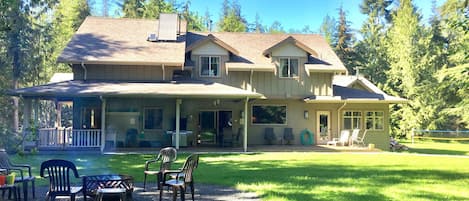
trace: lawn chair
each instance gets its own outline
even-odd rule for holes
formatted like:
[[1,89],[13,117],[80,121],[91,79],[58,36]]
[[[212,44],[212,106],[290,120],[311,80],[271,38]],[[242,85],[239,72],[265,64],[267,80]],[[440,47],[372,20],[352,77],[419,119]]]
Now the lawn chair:
[[[15,183],[22,183],[24,199],[27,200],[28,198],[28,182],[31,182],[32,188],[32,195],[34,199],[35,197],[35,178],[31,173],[31,169],[30,165],[20,164],[14,164],[11,162],[5,149],[0,149],[0,169],[5,169],[7,173],[14,172],[19,173],[19,176],[17,173],[15,179]],[[26,173],[27,170],[27,175]]]
[[294,140],[294,138],[293,129],[289,127],[286,127],[285,129],[284,127],[283,140],[285,143],[286,144],[291,145],[293,140]]
[[[162,186],[166,186],[170,187],[173,191],[173,200],[176,200],[177,196],[177,192],[179,189],[181,196],[181,200],[185,200],[185,193],[188,185],[191,187],[192,200],[195,201],[194,193],[195,193],[194,189],[194,185],[193,172],[198,165],[199,155],[197,154],[191,154],[186,160],[183,166],[180,170],[168,170],[163,173],[163,177],[164,181],[162,182]],[[162,200],[163,188],[160,188],[160,201]],[[175,177],[166,181],[167,176]]]
[[[54,201],[57,196],[70,196],[70,201],[75,201],[76,194],[77,194],[83,191],[83,186],[71,186],[71,182],[70,175],[71,173],[76,178],[80,178],[77,171],[76,167],[72,162],[64,160],[56,159],[46,161],[41,164],[40,175],[43,178],[49,178],[49,190],[46,195],[46,200],[52,199]],[[85,197],[85,192],[83,192]]]
[[348,130],[342,130],[340,136],[340,138],[333,138],[333,140],[332,141],[328,141],[327,144],[328,145],[332,145],[337,146],[338,143],[342,144],[342,146],[343,146],[349,142],[350,131]]
[[268,145],[272,145],[276,143],[277,137],[275,133],[273,128],[271,127],[266,127],[264,131],[265,131],[264,134],[264,138],[266,141]]
[[361,129],[353,129],[352,132],[349,142],[349,145],[353,146],[355,141],[357,141],[359,136],[360,130]]
[[352,140],[353,145],[356,145],[354,144],[359,145],[365,147],[365,145],[364,140],[368,131],[369,130],[365,130],[363,133],[363,135],[361,137],[359,136],[356,137],[356,139]]
[[[162,173],[167,170],[171,169],[171,164],[176,160],[177,156],[177,151],[175,148],[171,147],[168,147],[161,149],[156,159],[146,161],[145,165],[144,176],[144,190],[146,189],[146,185],[147,175],[156,175],[157,179],[157,186],[159,190],[161,188],[162,178]],[[159,169],[151,169],[150,165],[159,161],[160,161],[160,164]]]

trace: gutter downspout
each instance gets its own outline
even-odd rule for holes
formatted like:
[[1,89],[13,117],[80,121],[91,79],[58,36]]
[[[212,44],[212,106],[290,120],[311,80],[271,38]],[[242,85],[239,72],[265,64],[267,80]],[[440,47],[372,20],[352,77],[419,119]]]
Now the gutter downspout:
[[87,80],[87,69],[83,61],[81,62],[81,66],[84,70],[84,80]]
[[347,104],[346,100],[342,106],[338,108],[337,113],[338,114],[337,118],[338,122],[337,120],[338,126],[337,124],[338,128],[337,126],[338,130],[338,134],[340,131],[340,116],[341,118],[340,112]]

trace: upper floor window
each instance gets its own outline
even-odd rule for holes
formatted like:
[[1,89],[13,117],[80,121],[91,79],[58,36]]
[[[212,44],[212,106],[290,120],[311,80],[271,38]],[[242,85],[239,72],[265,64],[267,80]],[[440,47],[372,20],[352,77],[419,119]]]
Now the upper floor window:
[[220,57],[214,56],[201,56],[200,59],[200,76],[205,77],[219,77],[220,73]]
[[358,128],[358,130],[361,126],[361,124],[362,112],[358,111],[344,111],[343,116],[343,128],[346,129],[354,129]]
[[384,127],[384,112],[382,111],[368,111],[364,113],[366,114],[365,118],[366,124],[366,129],[373,130],[382,130]]
[[298,59],[290,58],[280,58],[280,77],[298,77]]

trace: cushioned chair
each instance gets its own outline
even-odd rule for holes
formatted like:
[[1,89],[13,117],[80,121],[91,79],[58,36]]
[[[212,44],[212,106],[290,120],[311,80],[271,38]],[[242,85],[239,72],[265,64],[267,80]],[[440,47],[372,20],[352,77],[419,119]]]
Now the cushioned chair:
[[[195,193],[194,189],[194,185],[193,172],[198,165],[199,155],[197,154],[191,154],[186,160],[183,166],[180,170],[169,170],[163,173],[163,177],[164,181],[163,180],[162,186],[166,186],[170,187],[173,191],[173,200],[176,200],[177,196],[177,191],[180,190],[181,200],[185,200],[185,193],[188,186],[192,187],[191,188],[192,200],[195,201],[194,193]],[[160,188],[160,201],[162,200],[163,188]],[[172,179],[166,180],[169,176]]]
[[[159,190],[161,187],[162,177],[162,173],[171,168],[171,164],[176,160],[177,156],[177,151],[175,148],[171,147],[167,147],[162,149],[161,149],[156,159],[146,161],[145,165],[144,176],[144,190],[146,189],[146,185],[147,175],[156,175],[157,179],[157,186]],[[160,162],[159,168],[158,169],[154,168],[152,170],[151,165],[158,162]]]
[[28,199],[28,183],[31,182],[32,188],[32,195],[34,199],[35,197],[35,178],[31,173],[31,169],[30,165],[20,164],[14,164],[11,162],[5,149],[0,149],[0,169],[5,169],[8,173],[12,172],[16,172],[15,183],[21,183],[23,188],[23,192],[25,200]]
[[44,178],[49,178],[49,190],[46,195],[46,200],[52,199],[54,201],[57,196],[70,196],[71,201],[75,201],[76,194],[82,192],[83,186],[71,186],[71,181],[70,174],[76,178],[80,178],[77,171],[76,167],[72,162],[64,160],[57,159],[54,159],[43,162],[41,165],[40,172],[40,176]]

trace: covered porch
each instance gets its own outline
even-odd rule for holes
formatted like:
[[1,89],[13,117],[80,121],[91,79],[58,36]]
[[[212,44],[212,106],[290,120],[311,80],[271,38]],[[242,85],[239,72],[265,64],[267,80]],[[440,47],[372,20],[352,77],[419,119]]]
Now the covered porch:
[[[248,114],[248,102],[253,99],[262,98],[261,94],[256,93],[217,83],[193,80],[160,82],[125,82],[73,80],[15,90],[12,95],[22,96],[24,103],[23,136],[28,136],[34,134],[35,145],[40,149],[58,149],[62,150],[75,149],[99,149],[102,153],[111,140],[116,148],[123,148],[116,145],[120,142],[128,143],[128,136],[119,135],[113,127],[118,127],[122,124],[121,119],[125,119],[128,124],[133,124],[129,128],[134,129],[134,137],[140,141],[157,142],[150,139],[143,139],[149,136],[166,136],[169,130],[173,134],[172,145],[179,149],[182,136],[185,132],[182,119],[196,119],[201,110],[214,111],[228,110],[237,115],[236,128],[243,128],[242,145],[243,150],[247,152],[247,125],[247,118],[239,118],[240,114]],[[55,102],[56,116],[56,121],[53,126],[43,127],[36,125],[38,109],[36,100],[49,100]],[[61,104],[64,100],[73,102],[73,126],[64,128],[61,124]],[[157,115],[148,117],[148,113],[155,109],[163,111],[158,114],[164,118],[159,126],[152,125],[148,126],[148,118],[153,122],[159,122],[154,118],[161,118]],[[131,100],[139,100],[140,102],[130,109],[121,109],[134,104]],[[229,102],[232,106],[222,108],[219,102]],[[200,124],[200,121],[193,120],[193,124]],[[194,104],[202,105],[202,109],[198,108]],[[141,145],[132,145],[138,149]],[[165,143],[159,143],[160,148]],[[197,125],[193,125],[192,128],[197,128]]]

